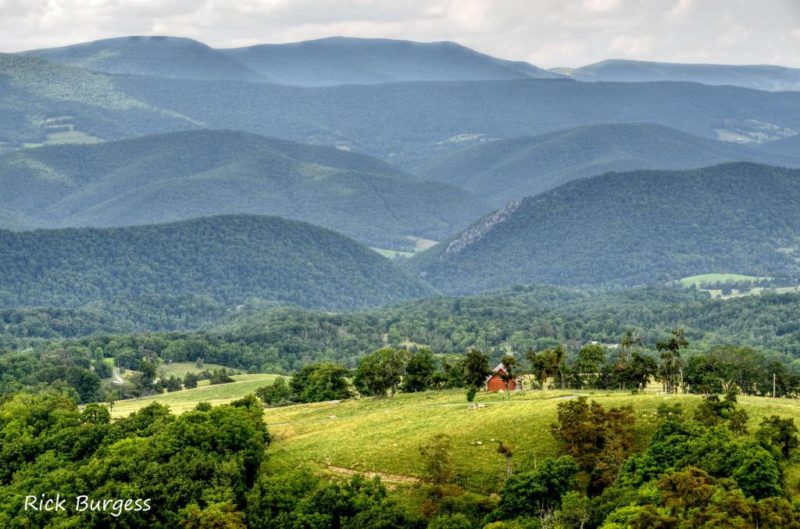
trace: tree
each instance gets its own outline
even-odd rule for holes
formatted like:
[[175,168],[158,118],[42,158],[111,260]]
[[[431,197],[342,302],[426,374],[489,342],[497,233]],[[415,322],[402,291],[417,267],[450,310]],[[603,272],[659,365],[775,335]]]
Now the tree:
[[359,391],[363,394],[379,397],[385,397],[388,393],[393,397],[402,379],[406,363],[407,351],[388,348],[384,348],[365,356],[359,361],[354,382]]
[[351,374],[345,367],[334,363],[326,362],[306,365],[293,376],[289,384],[291,391],[291,400],[305,403],[347,399],[352,397],[353,393],[347,378]]
[[784,419],[776,415],[772,415],[761,421],[759,429],[756,432],[756,438],[764,447],[776,449],[784,459],[788,459],[791,452],[794,448],[798,447],[798,430],[792,418],[788,418]]
[[665,384],[666,391],[669,393],[677,393],[678,388],[682,383],[682,375],[683,361],[680,354],[680,350],[686,348],[689,344],[682,328],[672,329],[670,338],[664,341],[657,342],[656,347],[661,354],[660,374]]
[[604,347],[598,344],[587,344],[579,350],[575,365],[576,374],[582,386],[589,387],[596,387],[598,381],[605,361],[606,352]]
[[434,435],[423,444],[419,446],[419,451],[427,475],[430,482],[436,486],[441,486],[447,484],[452,480],[454,473],[451,459],[452,443],[452,439],[446,434],[440,433]]
[[272,406],[284,403],[290,403],[292,395],[290,388],[283,377],[278,377],[271,385],[259,388],[255,391],[256,396],[266,405]]
[[515,518],[521,516],[540,516],[547,512],[552,512],[560,506],[562,496],[574,486],[579,469],[573,458],[569,456],[562,456],[556,459],[548,458],[534,471],[519,472],[511,476],[506,482],[501,494],[501,500],[493,517],[498,520]]
[[225,368],[212,371],[211,375],[209,379],[209,384],[212,385],[225,384],[234,382],[234,379],[230,376]]
[[511,460],[513,456],[513,450],[511,446],[506,444],[501,440],[499,440],[497,452],[504,457],[505,461],[506,480],[512,475],[513,471],[511,464]]
[[464,364],[464,386],[478,388],[482,387],[485,383],[486,378],[491,372],[488,362],[488,356],[479,350],[474,348],[469,350],[465,357]]
[[508,392],[510,382],[515,379],[516,376],[515,369],[517,362],[513,355],[506,354],[502,357],[501,362],[503,365],[503,371],[500,372],[499,375],[505,386],[505,391]]
[[557,423],[551,426],[551,432],[558,444],[561,453],[572,457],[581,469],[590,476],[590,492],[599,492],[614,480],[620,467],[633,451],[635,438],[633,430],[635,419],[632,407],[613,408],[606,410],[597,402],[588,403],[585,397],[557,404]]
[[430,388],[433,382],[433,376],[436,370],[436,361],[430,349],[424,348],[411,354],[405,369],[405,375],[403,379],[402,390],[406,392],[415,392],[424,391]]
[[196,388],[198,384],[198,378],[196,374],[191,372],[187,372],[184,377],[183,384],[186,389]]

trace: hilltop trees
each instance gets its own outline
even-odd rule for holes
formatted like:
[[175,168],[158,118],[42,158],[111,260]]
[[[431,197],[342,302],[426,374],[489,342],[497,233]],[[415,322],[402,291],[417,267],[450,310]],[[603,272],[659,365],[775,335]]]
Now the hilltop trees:
[[433,383],[434,375],[437,369],[436,361],[431,350],[427,348],[423,348],[415,352],[412,352],[406,365],[402,386],[402,390],[406,392],[414,392],[423,391],[430,388]]
[[483,386],[486,378],[491,372],[488,361],[488,355],[477,349],[473,348],[469,350],[464,359],[464,383],[467,388],[479,388]]
[[389,348],[384,348],[365,356],[360,360],[355,373],[354,383],[361,394],[382,397],[389,393],[392,397],[398,388],[405,370],[408,354],[405,350],[401,350]]
[[671,331],[671,335],[669,339],[657,343],[656,348],[660,353],[659,375],[664,383],[667,393],[676,393],[683,381],[683,369],[684,363],[680,354],[680,350],[686,348],[689,344],[682,327]]
[[287,384],[283,377],[278,377],[271,385],[256,389],[256,395],[264,404],[272,406],[296,402],[305,403],[346,399],[354,396],[348,378],[351,372],[344,367],[333,363],[318,363],[305,366],[291,377],[290,382]]

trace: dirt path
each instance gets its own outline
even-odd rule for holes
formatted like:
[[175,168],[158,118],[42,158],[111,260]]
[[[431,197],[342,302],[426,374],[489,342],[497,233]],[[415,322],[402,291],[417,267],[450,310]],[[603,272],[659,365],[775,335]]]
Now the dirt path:
[[370,478],[377,477],[381,478],[382,481],[393,483],[412,484],[416,484],[420,482],[418,478],[402,475],[387,474],[382,472],[360,471],[343,467],[339,467],[331,465],[321,465],[327,470],[336,474],[351,476],[359,474]]
[[113,383],[116,384],[124,384],[125,382],[123,378],[121,376],[118,367],[113,367],[112,369],[112,373]]

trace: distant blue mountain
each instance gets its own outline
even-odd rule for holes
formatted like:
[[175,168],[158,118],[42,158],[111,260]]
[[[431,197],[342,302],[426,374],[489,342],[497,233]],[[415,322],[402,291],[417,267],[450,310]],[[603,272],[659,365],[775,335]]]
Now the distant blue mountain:
[[142,37],[132,36],[102,40],[63,47],[28,51],[22,54],[64,64],[78,66],[105,73],[143,75],[202,80],[217,80],[221,79],[253,81],[260,80],[260,76],[229,56],[204,44],[191,39],[170,37]]
[[501,60],[450,42],[421,43],[386,39],[363,39],[338,37],[287,44],[270,44],[234,49],[215,49],[191,39],[168,37],[146,37],[132,36],[97,41],[64,47],[28,51],[23,54],[106,73],[144,75],[201,80],[223,80],[255,81],[304,86],[327,86],[347,84],[377,84],[386,82],[539,79],[558,78],[562,76],[525,63]]
[[800,69],[796,69],[769,65],[737,65],[669,63],[626,60],[607,60],[574,69],[554,69],[553,71],[581,81],[621,82],[685,81],[713,85],[729,85],[769,91],[779,91],[800,90]]

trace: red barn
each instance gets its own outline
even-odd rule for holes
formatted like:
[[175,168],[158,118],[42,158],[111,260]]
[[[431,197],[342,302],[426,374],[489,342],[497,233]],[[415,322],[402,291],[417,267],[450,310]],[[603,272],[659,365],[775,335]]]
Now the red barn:
[[487,392],[496,392],[508,390],[513,391],[517,390],[517,379],[513,378],[508,381],[508,386],[506,389],[506,384],[503,378],[507,372],[504,364],[500,363],[494,369],[491,375],[487,376],[485,383]]

